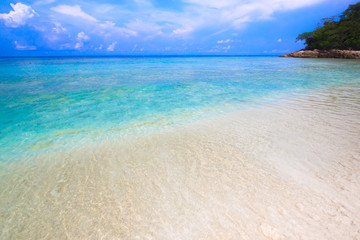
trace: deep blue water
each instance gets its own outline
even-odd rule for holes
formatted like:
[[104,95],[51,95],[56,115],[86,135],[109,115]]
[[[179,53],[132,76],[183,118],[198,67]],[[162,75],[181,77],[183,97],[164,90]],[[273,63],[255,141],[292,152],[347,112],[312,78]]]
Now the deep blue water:
[[192,57],[92,58],[78,58],[0,58],[0,161],[6,161],[20,154],[45,150],[54,147],[62,147],[110,136],[130,134],[137,131],[145,131],[151,128],[159,128],[207,116],[256,104],[263,104],[321,88],[327,88],[339,85],[360,83],[360,62],[356,60],[306,59],[296,59],[272,57]]

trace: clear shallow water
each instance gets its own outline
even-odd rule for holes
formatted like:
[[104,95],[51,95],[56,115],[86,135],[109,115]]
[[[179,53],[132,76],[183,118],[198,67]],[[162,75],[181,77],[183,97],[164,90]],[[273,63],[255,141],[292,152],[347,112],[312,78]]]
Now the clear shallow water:
[[360,175],[360,95],[359,62],[343,60],[255,58],[173,58],[121,59],[6,59],[1,64],[1,114],[0,211],[0,239],[235,239],[357,239],[360,231]]
[[0,59],[0,126],[1,130],[0,143],[0,161],[6,161],[21,154],[28,154],[52,148],[60,148],[116,135],[127,135],[133,132],[145,132],[151,129],[167,126],[227,110],[233,110],[253,104],[267,103],[280,98],[286,98],[311,90],[342,84],[350,84],[358,81],[360,77],[360,65],[358,61],[290,59],[271,57],[226,57],[162,58],[153,57],[149,58],[64,58]]

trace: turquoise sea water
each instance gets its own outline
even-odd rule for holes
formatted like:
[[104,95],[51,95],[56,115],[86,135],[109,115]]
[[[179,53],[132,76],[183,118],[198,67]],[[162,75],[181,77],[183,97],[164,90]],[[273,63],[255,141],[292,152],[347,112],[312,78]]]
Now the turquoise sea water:
[[295,59],[272,57],[133,57],[129,58],[42,58],[0,59],[0,239],[228,239],[356,239],[359,233],[360,163],[359,139],[360,133],[360,64],[359,60],[323,59]]
[[264,104],[316,89],[343,85],[360,84],[360,62],[355,60],[305,59],[295,59],[271,57],[138,57],[127,58],[1,58],[0,63],[0,161],[8,161],[25,154],[31,154],[46,150],[67,147],[100,139],[160,128],[223,112],[258,104]]

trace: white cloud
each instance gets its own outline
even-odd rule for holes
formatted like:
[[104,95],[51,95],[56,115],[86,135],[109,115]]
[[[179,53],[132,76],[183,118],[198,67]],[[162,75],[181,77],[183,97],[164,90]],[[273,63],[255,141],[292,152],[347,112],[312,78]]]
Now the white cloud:
[[233,40],[229,39],[225,39],[227,40],[218,40],[217,43],[220,44],[233,42]]
[[72,49],[73,48],[71,44],[69,43],[63,43],[65,44],[61,44],[59,48],[61,50],[68,49]]
[[[151,0],[133,0],[124,4],[101,4],[94,6],[94,4],[76,1],[73,5],[62,4],[55,0],[34,0],[37,5],[36,11],[45,11],[45,7],[53,11],[47,16],[43,15],[44,19],[37,18],[30,21],[27,20],[37,14],[31,7],[21,3],[11,5],[14,10],[7,14],[0,14],[0,19],[4,20],[6,25],[16,27],[30,22],[34,30],[41,31],[42,36],[48,36],[49,41],[58,42],[57,49],[59,44],[63,44],[65,49],[82,48],[90,38],[84,32],[91,36],[92,44],[91,48],[98,47],[100,43],[104,43],[103,50],[114,51],[118,43],[124,39],[138,37],[137,44],[142,44],[146,40],[160,36],[168,40],[172,38],[177,39],[190,39],[200,32],[202,41],[210,40],[219,45],[216,51],[223,51],[228,49],[236,47],[235,43],[239,43],[238,37],[230,34],[235,29],[242,29],[252,22],[268,20],[272,18],[276,12],[287,11],[302,7],[313,5],[326,0],[180,0],[183,4],[176,10],[172,10],[170,6],[166,8],[161,8]],[[235,40],[220,37],[213,39],[217,36],[227,36],[223,33],[229,33],[228,37]],[[17,6],[22,6],[27,11],[18,11]],[[60,4],[55,4],[52,8],[48,5],[55,2]],[[242,35],[241,30],[235,32]],[[279,43],[284,40],[278,38]],[[81,3],[85,5],[74,5]],[[140,47],[135,49],[138,51]]]
[[291,10],[316,4],[326,0],[251,0],[253,1],[245,0],[224,0],[220,1],[216,0],[184,0],[189,4],[188,11],[192,12],[192,16],[193,20],[202,21],[204,26],[222,26],[230,24],[234,29],[242,29],[250,22],[270,19],[275,12]]
[[[196,31],[205,30],[219,33],[233,29],[239,30],[244,28],[251,22],[270,20],[275,12],[286,11],[315,4],[326,0],[231,0],[182,0],[184,4],[181,11],[176,11],[157,7],[149,0],[132,0],[136,3],[135,10],[128,10],[124,8],[118,7],[116,11],[121,13],[122,18],[129,21],[125,26],[130,30],[149,35],[155,35],[161,31],[163,36],[181,38],[190,38]],[[212,34],[210,33],[203,37],[208,37]]]
[[161,32],[162,26],[159,25],[155,23],[137,19],[134,21],[132,21],[125,25],[129,28],[137,32],[149,33],[156,34],[162,34],[162,30]]
[[77,35],[77,39],[78,41],[75,46],[75,49],[78,49],[83,47],[84,46],[84,42],[90,41],[89,40],[90,38],[83,32],[79,32]]
[[[143,41],[160,35],[164,37],[187,38],[194,36],[194,33],[200,30],[207,30],[202,33],[208,35],[203,37],[210,37],[211,33],[220,33],[235,29],[243,29],[251,22],[261,21],[271,19],[275,12],[286,11],[315,4],[326,0],[239,0],[182,0],[183,6],[177,10],[171,10],[171,8],[160,8],[153,4],[151,0],[132,0],[131,9],[123,5],[112,4],[111,7],[107,5],[103,6],[99,5],[96,9],[91,12],[97,12],[97,16],[102,16],[113,20],[100,24],[93,30],[108,38],[120,37],[113,34],[120,34],[128,36],[141,36]],[[112,22],[122,23],[123,26],[118,27]],[[222,43],[224,44],[228,43],[225,38]],[[100,10],[97,8],[105,8]]]
[[47,24],[43,24],[33,25],[32,26],[36,31],[40,32],[43,38],[46,42],[47,47],[55,49],[57,49],[61,48],[60,45],[71,40],[71,35],[66,28],[62,26],[63,25],[59,22],[55,21],[56,22],[48,22]]
[[55,2],[57,0],[39,0],[33,3],[35,4],[32,5],[45,5],[50,4]]
[[57,34],[62,33],[67,31],[67,29],[63,27],[60,23],[56,22],[54,22],[54,27],[52,28],[52,32],[57,33]]
[[121,27],[117,27],[114,22],[109,21],[105,21],[105,23],[101,23],[96,24],[94,31],[99,34],[110,37],[110,36],[115,35],[115,36],[120,35],[126,36],[127,37],[132,36],[136,36],[137,34],[137,32],[133,30]]
[[238,4],[239,1],[233,0],[220,0],[222,1],[216,0],[185,0],[185,2],[186,2],[198,5],[209,8],[215,8],[217,9],[232,6]]
[[290,52],[290,49],[282,50],[276,49],[274,49],[270,51],[266,51],[266,50],[262,52],[267,53],[286,53]]
[[101,43],[99,47],[94,49],[95,50],[102,50],[103,46]]
[[180,28],[173,30],[173,34],[176,35],[187,35],[193,31],[195,29],[191,28],[193,27],[188,26],[181,28]]
[[79,17],[92,22],[97,22],[97,19],[90,15],[84,12],[79,5],[69,6],[71,5],[61,5],[57,6],[50,9],[52,10],[59,13],[76,17]]
[[15,28],[26,24],[26,21],[36,15],[38,15],[30,6],[20,3],[12,4],[11,2],[10,6],[14,9],[7,14],[6,13],[0,14],[0,19],[4,20],[6,26]]
[[83,43],[82,42],[78,42],[77,44],[76,42],[75,49],[79,49],[79,48],[83,47]]
[[[213,53],[217,52],[228,52],[228,51],[231,47],[231,45],[223,46],[225,45],[218,45],[216,46],[212,49],[207,52],[211,52]],[[223,41],[225,40],[220,40],[220,42]]]
[[139,6],[145,8],[149,8],[153,6],[151,2],[152,1],[146,0],[134,0],[135,3]]
[[107,51],[114,51],[114,49],[117,43],[117,41],[114,42],[108,46]]
[[93,9],[93,12],[97,13],[99,15],[107,15],[111,14],[112,11],[116,9],[116,5],[112,4],[102,3],[104,4],[97,4],[96,9]]
[[88,41],[89,39],[89,37],[83,32],[79,32],[77,36],[77,39],[80,41]]
[[17,42],[19,41],[14,41],[15,47],[17,50],[36,50],[36,47],[34,46],[23,45],[19,43]]
[[[92,16],[84,12],[79,5],[72,6],[66,5],[60,5],[50,9],[54,11],[63,14],[67,15],[81,18],[90,21],[87,23],[87,27],[91,27],[92,31],[90,33],[95,35],[99,35],[105,38],[115,38],[120,37],[126,36],[124,37],[136,36],[137,32],[133,30],[123,27],[118,27],[115,23],[111,21],[107,21],[103,22],[98,20]],[[84,39],[76,44],[76,47],[79,48],[83,46],[82,42],[86,40]]]

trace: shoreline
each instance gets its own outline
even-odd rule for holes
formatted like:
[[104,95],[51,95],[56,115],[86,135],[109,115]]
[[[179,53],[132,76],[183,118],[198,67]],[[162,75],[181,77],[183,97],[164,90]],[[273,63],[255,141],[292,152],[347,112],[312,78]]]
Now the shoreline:
[[327,50],[317,50],[319,49],[311,50],[307,50],[303,49],[298,51],[279,56],[279,57],[283,57],[304,58],[331,58],[352,59],[360,59],[360,51],[346,50],[339,50],[335,49]]
[[11,165],[0,176],[1,184],[7,187],[0,192],[1,238],[36,239],[48,236],[55,238],[102,238],[109,239],[120,238],[129,239],[146,237],[157,239],[227,239],[231,238],[260,239],[320,238],[351,239],[357,236],[360,229],[358,225],[360,206],[356,200],[360,198],[358,136],[360,130],[359,117],[358,90],[338,87],[333,89],[321,90],[276,104],[233,112],[146,135],[140,135],[117,141],[109,140],[102,143],[40,156],[36,160]]

